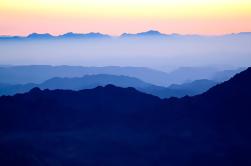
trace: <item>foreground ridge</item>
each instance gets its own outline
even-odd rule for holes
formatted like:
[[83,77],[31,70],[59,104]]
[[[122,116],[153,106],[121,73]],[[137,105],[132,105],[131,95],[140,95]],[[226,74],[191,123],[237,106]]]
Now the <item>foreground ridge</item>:
[[0,127],[1,131],[0,144],[0,164],[5,165],[54,165],[73,165],[145,165],[154,165],[197,166],[247,165],[251,165],[251,132],[250,128],[251,88],[251,67],[227,81],[212,88],[203,94],[192,97],[185,97],[180,99],[174,98],[162,100],[157,97],[139,92],[132,88],[120,88],[112,85],[86,90],[77,91],[65,90],[41,90],[36,88],[27,93],[13,96],[6,96],[0,97]]

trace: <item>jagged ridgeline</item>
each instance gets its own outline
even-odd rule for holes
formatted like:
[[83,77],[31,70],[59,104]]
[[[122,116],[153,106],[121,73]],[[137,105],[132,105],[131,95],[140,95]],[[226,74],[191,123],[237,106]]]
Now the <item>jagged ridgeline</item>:
[[133,88],[120,88],[112,85],[86,90],[75,91],[69,90],[42,90],[35,88],[27,93],[0,97],[0,165],[23,165],[28,166],[53,165],[105,165],[109,166],[126,165],[135,165],[153,166],[157,165],[190,166],[232,165],[236,166],[245,165],[251,165],[251,123],[250,119],[251,101],[251,67],[227,81],[215,86],[203,94],[192,97],[163,99],[137,91]]

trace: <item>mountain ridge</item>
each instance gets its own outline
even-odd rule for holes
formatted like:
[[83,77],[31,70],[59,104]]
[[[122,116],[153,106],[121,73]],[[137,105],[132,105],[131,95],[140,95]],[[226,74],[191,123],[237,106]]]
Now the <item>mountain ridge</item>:
[[51,78],[56,77],[81,77],[88,74],[99,74],[122,75],[131,77],[135,77],[145,82],[156,85],[165,87],[174,84],[179,84],[196,80],[205,79],[211,80],[215,80],[215,82],[221,82],[227,80],[237,73],[245,69],[246,68],[241,68],[229,70],[221,70],[216,68],[204,67],[193,67],[179,68],[169,73],[162,71],[145,67],[129,67],[112,66],[96,67],[74,66],[65,66],[35,65],[25,66],[4,66],[0,67],[0,83],[14,84],[37,83],[35,84],[41,83]]
[[[67,32],[63,34],[59,35],[53,35],[49,33],[36,33],[36,32],[29,34],[26,36],[17,36],[19,35],[11,36],[0,36],[0,40],[4,40],[25,39],[75,39],[85,39],[98,38],[102,39],[109,38],[123,38],[140,37],[138,38],[145,37],[156,37],[167,38],[194,37],[215,37],[215,36],[209,36],[197,35],[193,34],[187,35],[175,33],[167,34],[159,32],[161,31],[153,30],[148,30],[148,31],[136,33],[123,33],[120,35],[115,37],[115,36],[105,34],[98,32],[78,33],[71,32]],[[243,36],[247,35],[250,36],[251,32],[238,32],[240,33],[236,33],[220,35],[216,36],[216,37],[222,37],[227,36],[225,37],[238,36]]]
[[53,166],[55,162],[59,165],[103,165],[116,166],[120,164],[136,166],[140,165],[148,166],[159,165],[192,166],[230,165],[235,166],[251,164],[250,151],[251,147],[250,112],[251,105],[250,101],[251,95],[251,67],[221,84],[217,85],[201,95],[190,97],[163,99],[139,92],[133,88],[121,88],[109,85],[88,90],[75,91],[67,90],[41,90],[37,88],[33,89],[28,93],[0,97],[0,127],[1,131],[0,144],[1,151],[0,164],[5,165],[22,165],[31,166],[46,165]]
[[96,75],[86,75],[82,77],[75,77],[71,78],[65,77],[66,78],[55,77],[45,81],[40,84],[28,83],[30,84],[19,84],[15,85],[3,84],[0,83],[0,95],[13,95],[17,93],[24,93],[35,87],[38,87],[42,89],[48,89],[52,90],[57,89],[76,90],[89,89],[94,88],[98,86],[105,86],[109,84],[112,84],[119,87],[132,87],[137,89],[137,90],[163,98],[174,97],[182,97],[186,95],[194,95],[199,94],[207,90],[216,84],[216,82],[208,80],[199,80],[187,83],[181,84],[172,85],[168,87],[157,86],[149,83],[144,82],[139,79],[132,77],[124,76],[122,75],[120,76],[104,74],[98,74]]

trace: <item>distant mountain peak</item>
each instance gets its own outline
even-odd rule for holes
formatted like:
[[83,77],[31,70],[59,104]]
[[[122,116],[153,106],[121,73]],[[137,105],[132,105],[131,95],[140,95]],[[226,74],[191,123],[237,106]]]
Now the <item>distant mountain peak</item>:
[[151,35],[164,35],[158,31],[154,30],[150,30],[145,32],[139,33],[138,34]]
[[28,35],[26,38],[31,39],[69,39],[67,38],[74,39],[82,39],[89,38],[87,39],[92,38],[108,38],[111,36],[97,32],[92,32],[84,34],[80,33],[69,32],[58,36],[54,36],[48,33],[41,34],[37,33],[33,33]]
[[37,33],[33,33],[29,35],[28,34],[27,38],[38,38],[36,39],[44,38],[42,39],[47,38],[51,38],[55,37],[48,33],[41,34]]
[[[15,40],[34,39],[69,39],[90,39],[92,38],[97,39],[112,38],[112,36],[98,32],[78,33],[72,32],[68,32],[64,34],[56,36],[52,35],[48,33],[39,33],[33,32],[35,33],[32,33],[27,36],[10,36],[6,35],[0,36],[0,40]],[[135,33],[124,33],[117,37],[120,38],[131,38],[129,37],[136,38],[146,38],[150,37],[154,38],[166,38],[164,37],[177,39],[177,38],[181,39],[194,38],[204,38],[208,36],[204,36],[193,34],[184,34],[184,35],[176,33],[172,33],[168,34],[162,33],[160,31],[156,30],[149,30],[147,31]],[[240,32],[238,33],[227,34],[217,37],[250,37],[251,32]]]
[[66,33],[57,37],[62,38],[107,38],[111,36],[107,35],[97,32],[92,32],[84,34],[78,33],[77,33],[70,32]]
[[158,31],[154,30],[149,30],[149,31],[137,33],[136,34],[124,33],[120,36],[122,37],[163,37],[167,35],[165,34],[164,34]]

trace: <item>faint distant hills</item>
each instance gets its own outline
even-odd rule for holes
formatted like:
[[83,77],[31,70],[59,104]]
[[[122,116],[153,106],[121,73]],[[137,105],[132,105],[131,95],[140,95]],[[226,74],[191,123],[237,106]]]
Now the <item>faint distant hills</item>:
[[235,74],[241,72],[246,68],[240,68],[229,70],[219,69],[212,67],[182,67],[169,73],[149,68],[143,67],[121,67],[117,66],[95,67],[71,66],[60,66],[38,65],[29,65],[25,66],[0,66],[0,83],[13,84],[39,83],[55,77],[81,77],[85,75],[107,74],[112,75],[120,75],[138,78],[143,81],[148,83],[160,86],[164,86],[166,87],[172,84],[181,84],[187,82],[191,82],[197,80],[206,79],[211,80],[217,82],[221,82],[229,79]]
[[62,35],[54,36],[48,33],[41,34],[35,33],[29,34],[29,35],[25,37],[26,36],[0,36],[0,40],[47,40],[64,39],[103,39],[110,38],[111,36],[99,33],[92,33],[94,32],[83,34],[70,32]]
[[241,68],[229,70],[218,69],[211,67],[183,67],[168,73],[161,71],[153,69],[142,67],[120,67],[116,66],[98,67],[67,66],[60,66],[38,65],[32,65],[30,66],[4,66],[0,67],[0,83],[7,84],[23,84],[32,83],[39,84],[53,78],[58,77],[66,77],[70,78],[77,77],[82,77],[85,75],[97,75],[102,74],[118,76],[122,76],[133,77],[138,79],[146,83],[158,86],[167,87],[173,84],[182,84],[187,82],[191,82],[197,80],[210,80],[214,82],[220,82],[225,81],[229,79],[235,74],[240,72],[246,68]]
[[58,38],[65,39],[82,39],[80,38],[87,39],[92,39],[90,38],[97,39],[101,39],[110,38],[111,36],[99,33],[89,33],[85,34],[75,33],[69,32],[71,33],[68,33],[58,36]]
[[159,32],[160,31],[151,30],[150,31],[144,32],[133,34],[128,33],[124,33],[119,37],[126,38],[132,38],[130,37],[134,38],[149,37],[167,37],[171,35],[164,34]]
[[154,38],[165,39],[174,39],[191,38],[220,37],[236,37],[251,36],[251,32],[242,32],[234,34],[230,34],[219,36],[212,36],[192,35],[184,35],[175,33],[171,34],[165,34],[155,30],[149,30],[149,31],[132,34],[130,33],[123,33],[122,35],[118,36],[117,37],[97,32],[83,33],[77,33],[69,32],[61,35],[55,36],[48,33],[41,34],[37,33],[33,33],[28,35],[29,36],[0,36],[0,40],[32,40],[30,39],[37,40],[43,40],[62,39],[101,39],[118,38],[122,39],[139,38],[144,38],[149,39]]
[[29,35],[25,38],[30,39],[52,39],[55,37],[50,34],[48,33],[43,34],[33,33]]
[[29,83],[27,84],[19,84],[15,85],[11,84],[0,84],[0,95],[13,95],[19,93],[23,93],[27,92],[33,88],[38,87],[42,89],[48,89],[53,90],[57,89],[72,90],[76,90],[89,89],[94,88],[100,86],[106,86],[110,84],[120,87],[125,87],[123,88],[132,87],[143,92],[157,96],[161,98],[178,97],[182,97],[188,95],[194,95],[202,93],[206,91],[210,88],[217,84],[216,82],[208,80],[198,80],[193,82],[181,84],[180,85],[174,84],[168,87],[164,87],[158,86],[144,82],[138,79],[133,77],[102,74],[97,75],[86,75],[82,77],[66,78],[62,78],[56,77],[48,80],[40,84]]
[[169,78],[170,82],[175,83],[182,83],[189,82],[197,80],[205,79],[212,80],[216,82],[220,82],[225,81],[229,79],[237,73],[241,72],[242,71],[246,69],[243,67],[238,68],[234,69],[220,69],[216,67],[181,67],[169,73]]
[[91,75],[98,74],[121,75],[138,78],[145,82],[158,85],[168,85],[168,74],[164,72],[148,68],[142,67],[120,67],[116,66],[98,67],[93,67],[71,66],[60,66],[38,65],[32,65],[30,66],[12,66],[0,67],[0,83],[14,84],[37,83],[41,83],[45,81],[54,77],[81,77],[88,74]]

